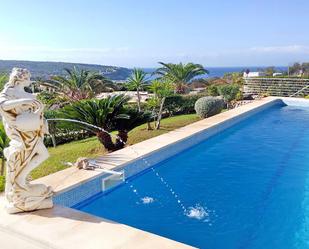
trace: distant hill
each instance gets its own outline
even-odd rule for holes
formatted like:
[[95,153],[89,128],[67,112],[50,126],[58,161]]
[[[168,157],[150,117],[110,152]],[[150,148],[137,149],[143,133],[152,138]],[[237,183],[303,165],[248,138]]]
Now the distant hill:
[[31,72],[32,78],[40,77],[46,79],[47,79],[54,75],[65,75],[64,68],[68,68],[70,69],[74,67],[74,66],[80,69],[82,69],[100,72],[107,77],[113,80],[124,80],[130,75],[131,71],[130,69],[121,67],[100,65],[90,64],[72,63],[58,62],[44,62],[28,61],[6,60],[0,60],[0,72],[7,72],[7,73],[11,71],[13,67],[17,67],[26,68]]

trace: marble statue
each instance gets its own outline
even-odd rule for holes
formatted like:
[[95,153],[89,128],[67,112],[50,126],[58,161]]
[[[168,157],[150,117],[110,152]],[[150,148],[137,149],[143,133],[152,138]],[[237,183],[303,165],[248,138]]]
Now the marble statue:
[[43,117],[43,105],[33,94],[26,92],[24,88],[30,85],[30,73],[27,69],[13,68],[12,72],[9,79],[0,95],[0,112],[6,133],[10,140],[9,147],[4,150],[4,155],[6,159],[6,184],[5,188],[6,210],[10,213],[15,213],[40,209],[49,208],[53,207],[52,196],[53,192],[51,188],[41,184],[30,184],[28,177],[29,173],[50,156],[43,142],[44,133],[48,133],[48,127],[46,122]]

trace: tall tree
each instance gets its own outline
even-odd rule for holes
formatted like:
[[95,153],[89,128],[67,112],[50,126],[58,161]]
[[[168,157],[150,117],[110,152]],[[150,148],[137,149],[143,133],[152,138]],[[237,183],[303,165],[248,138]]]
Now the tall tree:
[[102,87],[113,87],[113,83],[108,79],[102,75],[96,72],[92,72],[87,70],[82,70],[84,69],[79,70],[75,67],[72,69],[65,69],[67,76],[63,77],[63,76],[53,76],[51,82],[55,84],[57,91],[63,94],[70,101],[76,101],[84,99],[87,99],[92,97],[99,92]]
[[185,93],[187,88],[187,84],[194,78],[197,76],[210,73],[203,66],[199,64],[189,63],[185,64],[179,63],[180,64],[167,63],[159,62],[159,63],[162,67],[158,68],[155,73],[157,75],[161,78],[164,78],[170,80],[174,85],[176,94],[177,93]]
[[127,86],[129,90],[136,90],[137,95],[137,99],[138,111],[141,111],[141,102],[140,91],[144,89],[142,88],[148,83],[147,74],[147,73],[140,69],[135,68],[130,76],[127,81]]

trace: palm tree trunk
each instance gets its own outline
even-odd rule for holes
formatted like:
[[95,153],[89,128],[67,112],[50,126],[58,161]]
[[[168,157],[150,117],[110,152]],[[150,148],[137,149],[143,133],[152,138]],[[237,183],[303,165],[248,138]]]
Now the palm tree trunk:
[[3,176],[4,174],[5,160],[5,159],[3,156],[1,159],[1,166],[0,175]]
[[162,118],[162,114],[165,100],[167,98],[163,97],[161,101],[160,107],[157,120],[156,124],[156,128],[157,130],[160,129],[160,123]]
[[105,132],[99,132],[96,134],[99,140],[108,151],[113,151],[115,150],[115,146],[112,140],[112,138],[110,134]]
[[137,88],[137,99],[138,111],[141,112],[140,96],[139,88]]
[[125,130],[119,130],[117,136],[118,134],[118,138],[116,140],[115,146],[115,150],[121,149],[124,148],[125,145],[128,139],[128,132]]

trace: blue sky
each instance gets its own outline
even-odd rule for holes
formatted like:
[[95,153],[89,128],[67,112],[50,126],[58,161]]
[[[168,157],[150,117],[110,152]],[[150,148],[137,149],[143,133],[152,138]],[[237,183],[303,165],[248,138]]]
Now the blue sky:
[[158,61],[170,62],[191,61],[208,66],[245,66],[286,65],[298,61],[309,61],[309,35],[308,31],[309,17],[309,0],[224,0],[177,0],[53,0],[48,1],[36,0],[21,1],[17,0],[0,0],[1,11],[0,20],[0,59],[12,59],[92,63],[109,65],[151,67],[156,66]]

